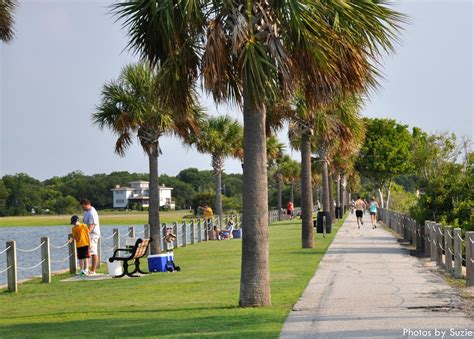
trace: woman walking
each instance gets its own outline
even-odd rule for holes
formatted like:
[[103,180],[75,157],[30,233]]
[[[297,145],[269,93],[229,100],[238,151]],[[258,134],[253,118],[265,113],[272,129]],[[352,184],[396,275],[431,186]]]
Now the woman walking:
[[372,197],[369,209],[371,220],[373,228],[374,229],[376,228],[377,218],[378,203],[376,202],[375,197]]

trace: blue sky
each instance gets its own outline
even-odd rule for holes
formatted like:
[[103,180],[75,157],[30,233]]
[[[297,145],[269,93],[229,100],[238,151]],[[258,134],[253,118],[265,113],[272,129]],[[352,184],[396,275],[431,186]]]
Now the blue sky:
[[[113,1],[96,1],[92,0],[68,1],[24,0],[16,14],[16,39],[8,44],[0,44],[0,175],[24,172],[41,179],[64,174],[78,169],[88,174],[124,170],[147,173],[148,162],[138,145],[131,148],[124,159],[113,153],[115,137],[108,131],[102,132],[91,123],[91,116],[98,101],[103,82],[116,78],[124,65],[136,59],[124,50],[127,40],[119,25],[108,13],[108,5]],[[458,135],[473,135],[473,3],[469,1],[394,1],[394,7],[410,16],[412,22],[406,27],[396,54],[384,58],[382,86],[363,110],[363,114],[372,117],[390,117],[411,126],[419,126],[430,132],[443,131],[454,132]],[[210,170],[210,157],[183,146],[178,139],[164,138],[161,145],[163,152],[160,162],[160,172],[174,175],[187,166]],[[223,107],[216,108],[212,101],[205,97],[201,100],[211,114],[225,114],[240,119],[240,112]],[[225,165],[228,172],[241,172],[239,161],[228,160]],[[293,151],[292,155],[297,158],[299,153]]]

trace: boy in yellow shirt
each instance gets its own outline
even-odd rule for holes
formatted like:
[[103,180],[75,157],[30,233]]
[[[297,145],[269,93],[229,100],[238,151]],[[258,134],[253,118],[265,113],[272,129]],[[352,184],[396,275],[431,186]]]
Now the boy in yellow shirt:
[[88,274],[87,267],[88,269],[88,259],[90,256],[89,252],[90,240],[89,231],[87,225],[80,223],[78,215],[73,215],[71,218],[71,224],[75,226],[72,227],[72,239],[69,241],[76,240],[77,255],[79,263],[81,270],[79,274],[80,276],[84,276]]

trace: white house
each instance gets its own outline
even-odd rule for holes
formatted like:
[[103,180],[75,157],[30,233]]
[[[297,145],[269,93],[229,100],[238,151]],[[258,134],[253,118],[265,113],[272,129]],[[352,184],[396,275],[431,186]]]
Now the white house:
[[[130,182],[130,187],[121,187],[118,184],[114,189],[110,189],[113,193],[113,207],[117,209],[124,209],[132,207],[134,204],[144,208],[149,207],[149,182],[140,180],[136,181]],[[175,204],[171,196],[172,188],[163,185],[159,187],[160,203],[160,207],[166,206],[171,209],[175,209]]]

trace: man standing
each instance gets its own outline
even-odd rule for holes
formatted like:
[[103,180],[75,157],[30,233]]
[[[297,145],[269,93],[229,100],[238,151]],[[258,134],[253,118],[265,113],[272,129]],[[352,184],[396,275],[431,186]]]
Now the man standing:
[[359,229],[362,224],[363,226],[363,220],[362,220],[365,208],[366,208],[366,204],[365,203],[361,198],[362,197],[358,196],[357,199],[354,204],[356,212],[356,215],[358,227]]
[[205,204],[202,208],[200,205],[199,209],[202,209],[204,212],[204,217],[206,221],[207,227],[208,238],[209,238],[212,240],[216,239],[215,235],[215,231],[213,229],[213,225],[212,221],[213,215],[213,211],[211,207],[207,204]]
[[100,226],[99,217],[97,212],[95,208],[91,205],[91,201],[87,199],[80,200],[80,203],[84,211],[83,216],[83,223],[86,224],[89,230],[90,238],[90,253],[92,260],[91,270],[88,275],[95,275],[99,259],[100,261],[98,250],[98,241],[100,237]]

